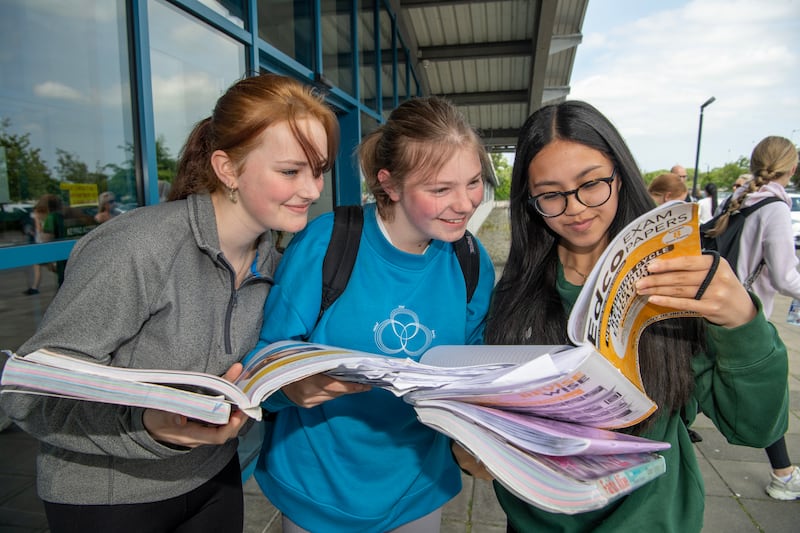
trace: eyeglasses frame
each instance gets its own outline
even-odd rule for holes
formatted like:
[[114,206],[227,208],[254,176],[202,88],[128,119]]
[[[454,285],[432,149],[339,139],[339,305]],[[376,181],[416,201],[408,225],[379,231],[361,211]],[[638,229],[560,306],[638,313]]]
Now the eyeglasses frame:
[[[567,210],[568,204],[568,196],[575,195],[577,201],[582,205],[586,207],[598,207],[604,205],[610,198],[612,194],[612,190],[611,186],[617,174],[617,168],[615,165],[610,176],[602,178],[598,178],[587,181],[576,188],[568,191],[563,191],[547,192],[532,196],[529,192],[528,201],[528,205],[532,206],[542,217],[549,218],[554,218],[562,215]],[[602,202],[595,205],[588,205],[581,200],[578,194],[579,190],[589,184],[603,182],[609,186],[609,196]],[[546,214],[541,211],[536,202],[539,197],[550,194],[557,194],[564,198],[564,207],[562,211],[557,214],[553,215]]]

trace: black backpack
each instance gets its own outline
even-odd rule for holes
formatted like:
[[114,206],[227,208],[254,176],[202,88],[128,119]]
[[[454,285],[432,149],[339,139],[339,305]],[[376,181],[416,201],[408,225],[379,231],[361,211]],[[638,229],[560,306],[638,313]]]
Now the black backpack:
[[[729,216],[728,225],[724,232],[714,237],[706,235],[716,224],[721,214],[715,216],[706,222],[700,225],[701,245],[704,250],[712,250],[718,252],[720,256],[725,258],[735,272],[739,253],[741,235],[745,220],[750,214],[759,208],[770,203],[783,200],[777,197],[770,197],[750,206],[734,212]],[[761,271],[765,263],[763,257],[755,270],[745,280],[740,280],[748,290]]]
[[[323,261],[322,274],[323,278],[322,297],[318,320],[329,306],[343,293],[349,280],[358,252],[363,224],[363,208],[359,205],[334,207],[334,223],[331,238]],[[468,303],[470,302],[478,282],[480,270],[480,255],[473,235],[468,230],[464,236],[453,244],[465,281]]]

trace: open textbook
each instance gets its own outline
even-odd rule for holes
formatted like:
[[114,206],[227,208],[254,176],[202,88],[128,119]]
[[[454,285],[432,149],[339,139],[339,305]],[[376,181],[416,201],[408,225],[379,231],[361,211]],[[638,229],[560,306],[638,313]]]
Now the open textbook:
[[0,382],[3,393],[43,394],[167,410],[212,423],[225,423],[233,406],[257,419],[261,417],[260,402],[288,383],[322,372],[343,379],[385,388],[413,405],[421,422],[453,438],[478,457],[499,482],[527,502],[553,512],[574,513],[599,508],[665,472],[664,460],[656,453],[669,445],[607,430],[635,425],[657,409],[642,388],[635,348],[642,330],[653,321],[682,315],[654,306],[635,294],[634,282],[646,274],[646,263],[656,257],[700,254],[696,204],[678,202],[664,205],[635,220],[616,237],[592,271],[571,313],[567,329],[575,346],[435,346],[416,361],[297,341],[283,341],[266,346],[250,359],[237,382],[231,383],[217,376],[190,372],[110,367],[42,350],[20,357],[12,354],[6,363]]

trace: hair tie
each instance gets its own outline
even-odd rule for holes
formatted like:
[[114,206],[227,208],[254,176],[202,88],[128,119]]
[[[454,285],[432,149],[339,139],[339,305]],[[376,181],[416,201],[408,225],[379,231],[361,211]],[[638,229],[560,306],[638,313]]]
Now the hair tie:
[[710,284],[717,270],[720,260],[720,256],[718,252],[711,250],[707,251],[703,250],[703,255],[711,255],[713,260],[710,268],[703,281],[698,289],[693,299],[700,300]]

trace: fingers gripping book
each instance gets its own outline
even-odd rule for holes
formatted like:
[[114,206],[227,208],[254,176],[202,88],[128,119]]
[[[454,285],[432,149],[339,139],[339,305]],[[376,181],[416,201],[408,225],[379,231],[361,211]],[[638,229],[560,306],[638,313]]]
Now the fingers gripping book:
[[554,512],[576,513],[599,508],[665,472],[664,460],[656,452],[670,445],[608,430],[632,426],[650,416],[657,408],[644,391],[639,372],[637,346],[642,330],[655,321],[687,314],[649,304],[646,297],[636,296],[634,283],[647,273],[647,262],[657,257],[676,257],[701,254],[695,203],[667,203],[635,220],[614,239],[589,276],[568,320],[568,333],[573,346],[435,346],[417,361],[298,341],[283,341],[267,346],[249,360],[236,382],[203,373],[107,366],[41,349],[22,357],[10,353],[0,380],[2,394],[40,394],[170,411],[213,424],[225,424],[233,408],[259,420],[262,415],[261,402],[287,384],[318,373],[384,388],[413,405],[421,422],[453,438],[474,454],[503,485],[529,503]]

